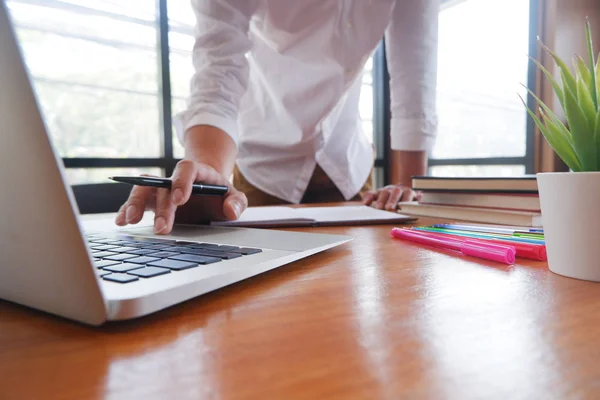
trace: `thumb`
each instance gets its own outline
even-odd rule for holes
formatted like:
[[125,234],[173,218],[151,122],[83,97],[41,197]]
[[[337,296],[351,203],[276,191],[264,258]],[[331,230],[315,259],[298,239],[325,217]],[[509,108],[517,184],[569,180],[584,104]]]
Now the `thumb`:
[[225,200],[223,204],[223,213],[228,220],[235,220],[239,218],[239,217],[247,207],[248,202],[245,194],[233,188],[230,188],[230,192]]

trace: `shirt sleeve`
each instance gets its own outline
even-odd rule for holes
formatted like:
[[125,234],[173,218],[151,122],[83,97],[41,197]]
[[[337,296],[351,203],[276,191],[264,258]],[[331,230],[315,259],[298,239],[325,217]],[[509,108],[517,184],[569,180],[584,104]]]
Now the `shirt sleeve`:
[[418,151],[430,151],[435,141],[437,126],[436,103],[439,0],[398,0],[395,5],[390,23],[385,34],[387,64],[390,77],[391,123],[391,147],[395,150]]
[[225,131],[237,145],[238,139],[237,117],[240,100],[247,88],[248,83],[249,67],[246,55],[250,50],[252,45],[248,35],[250,20],[256,8],[256,0],[192,0],[192,7],[196,18],[195,39],[192,56],[194,71],[190,86],[190,93],[186,110],[174,116],[174,123],[178,137],[182,144],[188,128],[198,125],[210,125]]

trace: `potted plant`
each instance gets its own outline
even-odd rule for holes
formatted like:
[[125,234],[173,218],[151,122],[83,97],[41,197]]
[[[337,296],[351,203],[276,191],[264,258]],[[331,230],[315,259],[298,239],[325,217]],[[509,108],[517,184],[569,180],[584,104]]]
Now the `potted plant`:
[[597,231],[600,226],[600,63],[595,61],[590,22],[586,26],[588,54],[586,60],[578,56],[574,57],[574,67],[572,72],[564,61],[542,44],[543,48],[551,55],[560,73],[561,84],[537,61],[533,60],[551,84],[564,112],[566,123],[562,122],[552,110],[530,91],[539,105],[539,117],[530,108],[526,109],[550,145],[557,154],[570,168],[570,172],[558,173],[537,173],[537,178],[544,231],[547,249],[549,269],[558,274],[574,278],[595,281],[600,281],[600,240]]

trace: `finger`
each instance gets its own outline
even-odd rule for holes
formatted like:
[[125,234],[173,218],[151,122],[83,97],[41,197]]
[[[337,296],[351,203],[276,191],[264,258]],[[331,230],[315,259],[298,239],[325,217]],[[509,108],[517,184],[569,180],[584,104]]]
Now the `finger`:
[[126,224],[126,207],[127,203],[124,203],[119,209],[116,216],[115,221],[115,223],[119,226],[125,226]]
[[407,188],[406,188],[402,196],[402,201],[413,201],[418,199],[417,193],[411,189]]
[[377,201],[374,206],[375,208],[379,209],[383,209],[390,195],[390,191],[386,189],[383,189],[378,191]]
[[399,186],[396,186],[389,190],[390,195],[385,205],[385,209],[389,211],[394,211],[398,208],[398,204],[403,195],[403,193],[407,191],[403,187]]
[[178,206],[184,204],[188,201],[191,194],[193,184],[196,178],[197,172],[197,167],[196,163],[190,160],[181,160],[177,165],[173,173],[172,178],[171,197],[174,204]]
[[368,205],[369,205],[375,200],[376,196],[375,192],[371,191],[366,192],[361,194],[363,204]]
[[248,203],[246,195],[232,187],[231,187],[226,199],[223,204],[223,213],[228,220],[236,220],[242,213],[247,207]]
[[135,186],[132,190],[128,199],[125,213],[126,219],[126,223],[132,224],[136,224],[142,219],[144,211],[148,205],[149,200],[153,199],[153,193],[157,190],[153,187],[139,186]]
[[157,234],[167,234],[172,230],[175,213],[177,207],[171,200],[172,196],[170,191],[166,189],[157,189],[156,203],[156,207],[154,223],[154,232]]

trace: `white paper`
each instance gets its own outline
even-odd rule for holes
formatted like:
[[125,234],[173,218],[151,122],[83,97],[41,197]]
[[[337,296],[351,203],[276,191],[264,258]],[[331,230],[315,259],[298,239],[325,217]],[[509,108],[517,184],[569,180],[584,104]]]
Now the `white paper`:
[[352,206],[318,207],[292,208],[285,206],[268,206],[266,207],[250,207],[244,211],[238,220],[234,221],[221,222],[212,224],[219,225],[226,225],[230,226],[239,225],[256,225],[267,223],[289,222],[306,223],[310,222],[323,223],[366,222],[376,220],[380,221],[391,220],[396,220],[404,218],[408,220],[413,218],[398,213],[374,209],[374,208],[366,206]]

